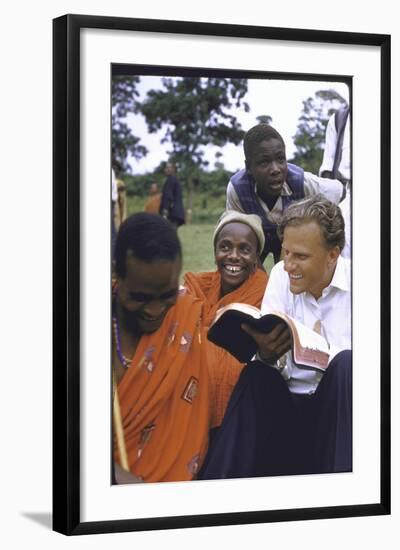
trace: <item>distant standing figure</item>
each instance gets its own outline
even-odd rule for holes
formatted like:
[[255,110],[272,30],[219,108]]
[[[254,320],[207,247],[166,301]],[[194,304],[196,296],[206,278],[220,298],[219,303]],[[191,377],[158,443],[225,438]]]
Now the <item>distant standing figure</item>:
[[158,189],[158,184],[155,182],[153,182],[150,187],[149,197],[144,207],[145,212],[154,214],[158,214],[160,210],[161,198],[161,194]]
[[350,151],[350,128],[349,105],[344,105],[337,110],[330,118],[327,125],[325,137],[325,145],[323,159],[319,172],[321,177],[338,179],[347,184],[351,178]]
[[346,196],[339,205],[345,222],[345,246],[342,252],[342,256],[349,258],[351,254],[351,169],[350,146],[350,118],[349,107],[347,104],[340,107],[330,118],[328,122],[325,137],[325,146],[323,160],[319,172],[322,177],[335,178],[341,181],[345,187],[346,191]]
[[181,186],[176,176],[176,169],[173,163],[168,162],[165,168],[166,180],[164,184],[161,198],[160,213],[164,218],[169,220],[176,228],[185,223]]

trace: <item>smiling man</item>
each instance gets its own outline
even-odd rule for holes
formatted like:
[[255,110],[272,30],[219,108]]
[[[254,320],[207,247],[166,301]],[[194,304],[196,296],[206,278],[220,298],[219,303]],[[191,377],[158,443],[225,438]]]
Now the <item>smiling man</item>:
[[319,177],[309,172],[304,172],[302,168],[287,162],[286,157],[285,144],[282,137],[274,128],[267,124],[258,124],[247,132],[244,139],[245,167],[232,176],[227,188],[227,195],[226,208],[249,214],[256,214],[261,217],[265,238],[265,245],[261,255],[262,262],[269,253],[273,254],[275,262],[280,261],[281,245],[276,232],[277,226],[281,221],[284,212],[289,205],[297,200],[320,193],[333,202],[338,204],[345,194],[341,181]]
[[330,361],[326,373],[294,365],[291,355],[291,339],[286,325],[281,324],[268,334],[259,332],[246,325],[242,327],[258,344],[258,360],[249,363],[243,371],[230,401],[225,417],[202,474],[202,478],[259,476],[281,474],[338,472],[350,471],[352,467],[352,371],[351,348],[351,296],[350,263],[340,255],[344,245],[344,221],[338,206],[318,195],[293,204],[286,210],[279,231],[282,242],[283,260],[273,267],[262,304],[262,313],[278,310],[286,313],[324,336],[330,347]]
[[[130,217],[121,225],[117,238],[115,252],[117,280],[113,290],[112,319],[112,364],[116,395],[120,406],[121,423],[117,412],[114,416],[115,433],[122,431],[123,437],[114,441],[114,476],[117,483],[152,482],[190,480],[196,477],[207,451],[210,425],[216,409],[223,410],[227,404],[219,401],[227,398],[227,392],[216,394],[214,385],[224,379],[223,365],[218,364],[219,378],[210,373],[205,330],[202,325],[203,303],[180,287],[179,280],[182,262],[180,243],[174,225],[157,215],[139,213]],[[126,454],[128,469],[121,469]]]

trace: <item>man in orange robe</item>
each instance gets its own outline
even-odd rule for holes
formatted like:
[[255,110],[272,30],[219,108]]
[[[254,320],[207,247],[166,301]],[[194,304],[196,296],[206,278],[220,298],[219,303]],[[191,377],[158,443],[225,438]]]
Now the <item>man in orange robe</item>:
[[[116,283],[113,290],[113,346],[112,361],[115,384],[114,397],[120,408],[121,422],[114,413],[115,432],[123,433],[123,438],[114,438],[114,475],[117,483],[152,482],[188,480],[195,478],[207,451],[210,425],[215,404],[214,377],[210,374],[207,338],[202,320],[203,303],[179,287],[179,278],[182,264],[180,243],[175,230],[171,224],[160,216],[141,213],[129,217],[120,227],[115,250]],[[120,467],[126,459],[127,471]]]

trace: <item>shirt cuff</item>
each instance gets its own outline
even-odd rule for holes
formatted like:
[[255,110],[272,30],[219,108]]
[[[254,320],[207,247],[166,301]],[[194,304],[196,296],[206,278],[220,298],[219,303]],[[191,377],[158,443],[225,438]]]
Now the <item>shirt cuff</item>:
[[252,361],[258,361],[262,362],[266,365],[276,369],[277,370],[282,373],[286,367],[286,361],[282,359],[286,357],[285,355],[283,356],[275,362],[267,362],[260,356],[258,352],[257,352],[255,356],[253,357]]
[[252,359],[252,361],[258,361],[262,362],[266,365],[271,366],[275,368],[277,368],[277,364],[275,363],[269,363],[264,360],[260,355],[258,351],[255,356]]

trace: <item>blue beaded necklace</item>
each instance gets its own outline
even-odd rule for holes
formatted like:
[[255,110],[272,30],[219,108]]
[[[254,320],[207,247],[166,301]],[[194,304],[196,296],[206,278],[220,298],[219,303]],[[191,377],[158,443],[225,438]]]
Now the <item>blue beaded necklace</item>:
[[116,346],[117,354],[119,359],[121,363],[125,368],[129,367],[132,361],[133,357],[129,358],[128,358],[122,353],[120,340],[120,336],[118,320],[116,314],[113,314],[112,319],[113,329]]

